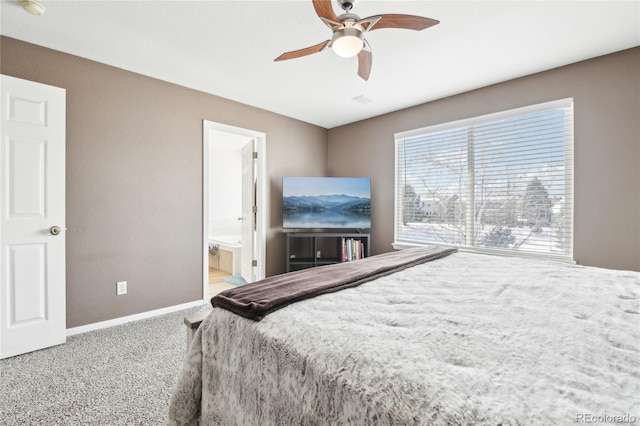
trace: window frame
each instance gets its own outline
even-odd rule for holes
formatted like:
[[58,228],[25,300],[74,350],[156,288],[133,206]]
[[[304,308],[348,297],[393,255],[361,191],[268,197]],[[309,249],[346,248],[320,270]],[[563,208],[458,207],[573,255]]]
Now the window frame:
[[[574,102],[572,97],[506,110],[469,118],[446,122],[406,131],[399,132],[394,134],[394,237],[392,245],[394,249],[399,249],[429,245],[442,245],[456,247],[461,251],[506,256],[549,259],[563,262],[574,263],[574,195],[575,167],[574,144],[575,135],[574,116]],[[440,242],[415,242],[399,239],[400,215],[402,215],[401,206],[404,197],[399,189],[402,177],[401,173],[399,146],[404,140],[421,136],[428,134],[491,122],[543,111],[569,108],[571,116],[571,131],[565,142],[565,181],[564,206],[570,211],[566,215],[564,229],[569,230],[570,235],[566,243],[568,252],[564,254],[556,254],[540,252],[530,252],[507,249],[499,249],[484,247],[448,244]]]

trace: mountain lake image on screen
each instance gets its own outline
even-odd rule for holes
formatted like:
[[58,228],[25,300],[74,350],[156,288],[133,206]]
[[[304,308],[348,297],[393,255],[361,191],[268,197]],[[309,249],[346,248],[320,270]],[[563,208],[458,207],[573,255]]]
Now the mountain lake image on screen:
[[283,228],[297,228],[308,229],[313,228],[336,229],[369,229],[371,225],[370,178],[338,177],[283,177]]

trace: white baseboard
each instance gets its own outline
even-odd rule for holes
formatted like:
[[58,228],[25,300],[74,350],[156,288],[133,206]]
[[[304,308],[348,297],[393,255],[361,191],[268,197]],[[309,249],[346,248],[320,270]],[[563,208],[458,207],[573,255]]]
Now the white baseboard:
[[106,328],[131,322],[154,317],[170,313],[195,307],[202,306],[205,302],[202,300],[195,301],[141,313],[86,325],[70,328],[66,330],[66,335],[70,336]]

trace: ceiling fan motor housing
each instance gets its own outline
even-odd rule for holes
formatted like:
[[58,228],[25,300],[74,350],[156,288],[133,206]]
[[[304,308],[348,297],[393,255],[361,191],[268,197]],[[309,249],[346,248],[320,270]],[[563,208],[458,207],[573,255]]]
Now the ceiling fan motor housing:
[[341,8],[347,12],[352,9],[356,2],[356,0],[337,0]]

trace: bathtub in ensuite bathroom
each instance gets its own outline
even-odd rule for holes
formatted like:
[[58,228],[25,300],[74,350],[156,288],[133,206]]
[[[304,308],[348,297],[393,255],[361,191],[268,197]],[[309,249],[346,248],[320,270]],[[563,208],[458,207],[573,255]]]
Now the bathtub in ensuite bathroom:
[[218,246],[219,253],[219,257],[212,257],[210,249],[209,261],[209,266],[223,271],[233,275],[237,275],[241,273],[241,259],[242,239],[241,235],[218,235],[208,238],[209,248],[213,246]]

